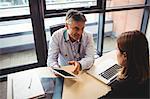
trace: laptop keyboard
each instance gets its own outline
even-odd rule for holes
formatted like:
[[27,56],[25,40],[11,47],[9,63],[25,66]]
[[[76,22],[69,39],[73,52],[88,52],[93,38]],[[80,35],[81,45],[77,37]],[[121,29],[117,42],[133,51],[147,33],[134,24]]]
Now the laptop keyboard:
[[114,65],[103,72],[98,75],[100,75],[107,79],[108,80],[112,77],[117,73],[118,73],[118,68],[119,70],[120,66],[116,64]]

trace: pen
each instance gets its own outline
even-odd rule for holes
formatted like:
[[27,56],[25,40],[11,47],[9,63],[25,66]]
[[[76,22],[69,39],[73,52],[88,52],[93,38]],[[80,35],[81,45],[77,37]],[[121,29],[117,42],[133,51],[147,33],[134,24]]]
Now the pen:
[[30,82],[28,88],[29,90],[31,87],[32,79],[31,77]]

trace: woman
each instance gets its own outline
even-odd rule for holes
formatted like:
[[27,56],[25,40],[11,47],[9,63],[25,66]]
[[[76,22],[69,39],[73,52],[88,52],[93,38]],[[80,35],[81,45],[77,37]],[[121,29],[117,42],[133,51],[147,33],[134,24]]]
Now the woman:
[[148,42],[145,36],[142,32],[135,30],[136,31],[132,31],[126,32],[121,34],[117,40],[117,48],[118,46],[117,53],[117,58],[118,62],[122,67],[119,75],[118,76],[118,80],[116,81],[111,85],[112,89],[111,91],[101,98],[149,98],[149,74],[150,70],[149,65],[149,55]]

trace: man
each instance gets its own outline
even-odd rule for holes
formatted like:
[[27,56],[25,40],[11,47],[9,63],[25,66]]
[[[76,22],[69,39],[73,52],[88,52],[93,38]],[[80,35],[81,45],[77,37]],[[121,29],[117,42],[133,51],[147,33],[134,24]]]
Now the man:
[[48,66],[57,67],[68,65],[74,65],[75,67],[74,73],[77,74],[78,74],[80,70],[82,70],[90,68],[92,66],[94,59],[94,44],[92,35],[85,32],[84,30],[86,19],[86,17],[80,12],[76,10],[69,10],[66,15],[66,23],[64,28],[58,30],[54,33],[53,33],[51,41],[50,40],[48,55],[47,64]]
[[[70,64],[75,66],[74,73],[78,75],[79,71],[90,68],[92,66],[94,59],[94,44],[92,35],[85,32],[84,30],[86,19],[84,15],[80,12],[75,10],[69,10],[66,15],[66,23],[64,28],[58,30],[54,33],[53,34],[49,44],[48,56],[47,63],[48,66],[55,67],[65,66]],[[53,81],[55,82],[55,87],[53,97],[53,99],[59,99],[63,98],[61,97],[63,82],[63,78],[57,78]]]

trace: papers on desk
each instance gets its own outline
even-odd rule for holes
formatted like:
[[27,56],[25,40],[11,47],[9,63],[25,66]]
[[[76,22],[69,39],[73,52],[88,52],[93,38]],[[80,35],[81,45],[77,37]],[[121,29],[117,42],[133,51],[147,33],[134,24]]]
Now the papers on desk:
[[24,72],[26,73],[22,73],[18,74],[20,73],[16,74],[19,76],[16,76],[12,79],[13,81],[12,80],[13,84],[13,99],[25,99],[44,96],[45,93],[44,92],[42,85],[38,76],[33,72]]

